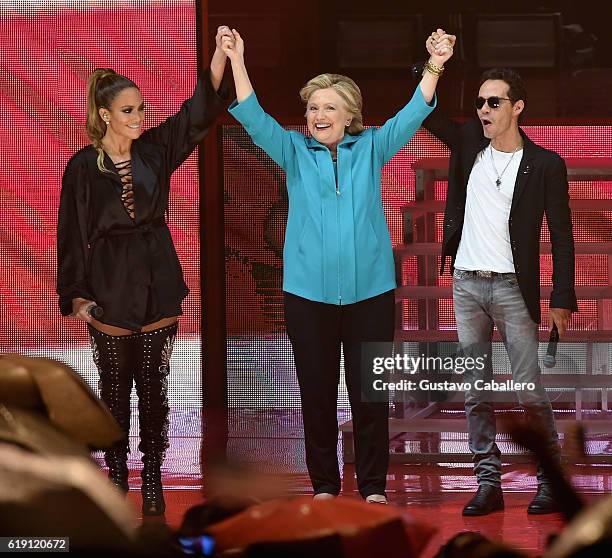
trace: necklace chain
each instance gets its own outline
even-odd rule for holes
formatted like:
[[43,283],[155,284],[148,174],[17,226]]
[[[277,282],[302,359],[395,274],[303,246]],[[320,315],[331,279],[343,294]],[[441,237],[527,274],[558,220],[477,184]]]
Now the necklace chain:
[[492,142],[490,145],[490,152],[491,162],[495,173],[497,177],[495,183],[498,191],[500,191],[502,180],[503,175],[509,166],[513,159],[515,154],[521,147],[521,143],[515,148],[508,162],[500,174],[498,172],[494,162],[493,153]]

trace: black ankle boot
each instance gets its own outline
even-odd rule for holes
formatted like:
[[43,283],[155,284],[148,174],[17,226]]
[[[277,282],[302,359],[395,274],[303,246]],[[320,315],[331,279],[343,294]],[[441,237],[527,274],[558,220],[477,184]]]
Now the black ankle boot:
[[142,486],[141,490],[143,500],[142,511],[144,515],[162,515],[165,510],[161,474],[161,467],[168,444],[168,417],[169,413],[167,389],[167,379],[169,372],[169,362],[177,330],[177,324],[152,331],[141,333],[140,338],[142,342],[142,366],[136,369],[135,378],[139,402],[140,440],[139,448],[143,455]]
[[109,471],[109,479],[121,490],[126,493],[129,491],[127,459],[129,451],[130,401],[134,370],[137,363],[135,359],[135,335],[112,336],[99,331],[88,324],[90,339],[94,361],[98,369],[100,377],[99,384],[100,396],[119,425],[124,434],[124,439],[117,443],[105,452],[105,461]]
[[539,515],[559,512],[560,510],[559,506],[555,498],[550,484],[539,484],[537,492],[535,496],[529,505],[527,511],[528,514],[533,515]]
[[476,493],[472,499],[467,503],[463,510],[463,516],[477,516],[486,515],[495,511],[504,510],[504,504],[503,495],[501,487],[487,484],[480,484]]

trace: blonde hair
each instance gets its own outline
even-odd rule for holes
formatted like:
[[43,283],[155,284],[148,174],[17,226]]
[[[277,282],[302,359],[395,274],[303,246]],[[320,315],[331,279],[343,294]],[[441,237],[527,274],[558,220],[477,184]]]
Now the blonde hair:
[[307,103],[311,95],[316,91],[320,89],[332,88],[338,93],[345,103],[346,107],[352,118],[351,124],[347,127],[347,133],[354,135],[361,133],[364,129],[363,123],[362,112],[363,101],[360,89],[352,79],[343,75],[326,73],[317,76],[309,80],[302,88],[299,93],[303,102]]
[[88,78],[87,89],[87,106],[86,129],[89,138],[93,146],[98,151],[97,166],[103,172],[113,172],[104,167],[104,152],[102,148],[102,140],[106,133],[107,125],[100,116],[99,111],[100,108],[109,108],[112,101],[121,91],[127,88],[134,88],[139,89],[137,85],[130,79],[117,73],[113,69],[103,68],[96,68]]

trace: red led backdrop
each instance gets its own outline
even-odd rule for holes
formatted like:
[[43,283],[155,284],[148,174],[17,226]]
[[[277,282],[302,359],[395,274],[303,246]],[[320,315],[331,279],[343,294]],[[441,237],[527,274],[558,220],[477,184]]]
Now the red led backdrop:
[[[3,163],[0,169],[0,350],[59,356],[73,365],[95,386],[96,375],[82,324],[59,316],[55,292],[55,227],[62,169],[71,154],[88,142],[84,130],[86,76],[95,66],[109,66],[133,78],[141,86],[148,108],[147,119],[151,125],[177,109],[195,84],[196,66],[195,14],[194,2],[140,0],[84,3],[75,1],[0,3],[0,137]],[[230,406],[296,407],[298,399],[289,344],[284,334],[281,291],[281,256],[286,204],[283,173],[251,141],[239,126],[223,126],[223,154],[225,196],[229,381]],[[170,215],[170,226],[191,292],[184,305],[184,315],[174,356],[170,394],[173,407],[200,407],[200,352],[199,233],[196,159],[193,155],[174,176]],[[394,244],[402,242],[401,206],[414,199],[414,174],[410,163],[423,157],[448,155],[443,146],[423,130],[383,169],[384,204]],[[532,126],[525,129],[535,141],[566,156],[608,157],[612,155],[612,128],[603,126]],[[611,241],[609,211],[574,214],[576,241]],[[610,281],[610,263],[605,255],[577,255],[577,285],[607,285]],[[572,182],[572,198],[610,198],[612,182]],[[594,301],[582,300],[572,327],[585,330],[601,329]],[[416,329],[416,303],[408,300],[404,305],[404,329]],[[454,328],[450,301],[440,301],[440,328]],[[415,282],[416,262],[410,259],[403,265],[406,283]],[[550,256],[542,256],[542,283],[550,284]],[[444,198],[444,183],[437,184],[437,199]],[[450,283],[448,275],[439,280],[442,285]],[[612,310],[608,300],[605,313]]]

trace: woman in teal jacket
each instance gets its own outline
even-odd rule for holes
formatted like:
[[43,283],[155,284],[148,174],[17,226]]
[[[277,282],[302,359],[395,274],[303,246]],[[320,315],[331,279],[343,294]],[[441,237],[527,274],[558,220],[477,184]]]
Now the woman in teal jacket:
[[450,58],[455,37],[444,34],[435,43],[436,49],[410,102],[380,128],[364,129],[361,114],[362,102],[359,87],[349,78],[335,74],[324,74],[311,79],[299,93],[306,104],[306,118],[310,137],[284,129],[261,108],[251,85],[244,62],[244,42],[234,29],[234,40],[225,37],[223,47],[231,62],[238,97],[229,110],[259,146],[285,170],[289,201],[289,211],[284,248],[284,267],[285,319],[294,354],[302,404],[307,465],[317,500],[334,497],[341,490],[336,450],[338,434],[336,411],[341,345],[344,352],[346,381],[353,416],[357,480],[360,493],[368,502],[386,503],[385,485],[388,462],[388,403],[364,401],[361,392],[361,347],[364,342],[392,341],[394,334],[394,289],[396,285],[392,246],[382,204],[380,179],[382,166],[406,144],[435,106],[435,88],[445,62]]

